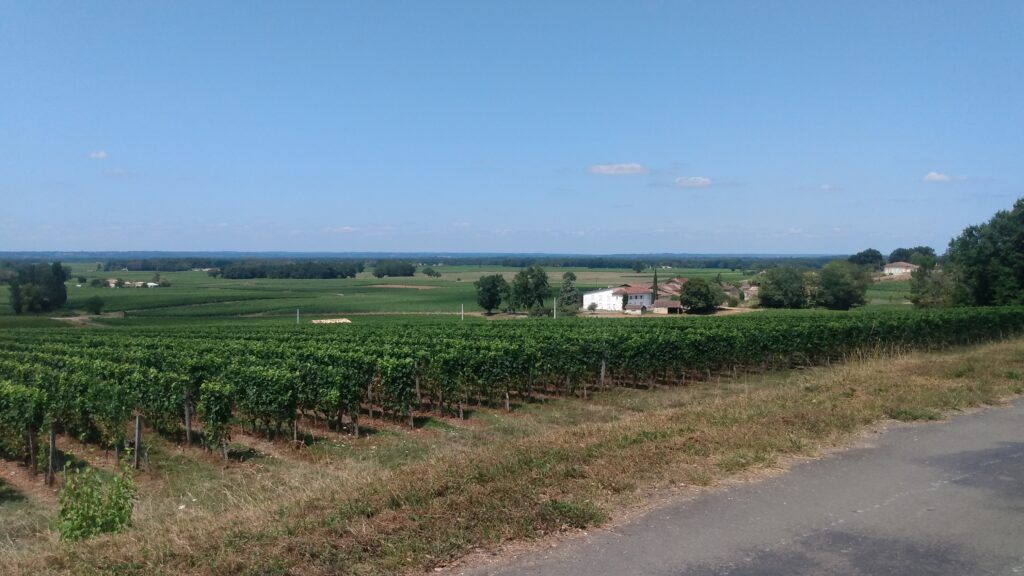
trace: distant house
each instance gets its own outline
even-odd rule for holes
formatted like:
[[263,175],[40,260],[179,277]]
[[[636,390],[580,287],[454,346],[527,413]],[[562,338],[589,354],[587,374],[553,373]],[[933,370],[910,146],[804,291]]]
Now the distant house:
[[897,262],[893,262],[886,264],[883,268],[883,274],[891,276],[910,274],[911,273],[919,268],[919,266],[911,263],[899,261]]
[[745,282],[740,286],[740,290],[744,296],[744,300],[749,301],[757,298],[759,294],[759,286],[750,284]]
[[664,298],[656,300],[652,305],[651,311],[656,314],[679,314],[683,312],[683,307],[679,301]]
[[[646,284],[642,285],[628,285],[614,286],[589,292],[583,294],[583,309],[587,311],[593,303],[596,310],[631,313],[636,314],[652,309],[654,303],[653,286]],[[674,296],[678,296],[688,278],[674,278],[658,285],[658,299],[668,299]]]
[[[619,309],[626,311],[633,309],[638,309],[642,311],[648,310],[653,302],[652,289],[650,286],[638,285],[636,286],[627,286],[621,287],[613,291],[613,296],[619,297]],[[624,300],[626,303],[625,308],[622,304]]]
[[147,288],[155,288],[160,287],[160,284],[159,283],[151,282],[147,282],[146,285]]
[[120,281],[119,279],[115,278],[109,278],[105,280],[107,287],[112,288],[113,288],[117,287]]
[[646,306],[636,304],[627,305],[622,311],[624,313],[630,315],[641,315],[647,310]]
[[593,305],[596,310],[607,311],[622,311],[622,297],[613,294],[619,287],[612,287],[583,293],[583,309],[588,310]]

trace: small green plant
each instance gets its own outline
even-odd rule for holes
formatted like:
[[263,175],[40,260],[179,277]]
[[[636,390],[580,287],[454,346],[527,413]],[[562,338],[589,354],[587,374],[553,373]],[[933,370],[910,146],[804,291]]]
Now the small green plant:
[[939,412],[928,408],[916,407],[897,407],[886,410],[886,415],[890,418],[897,420],[906,422],[913,421],[925,421],[938,420],[941,416]]
[[58,528],[61,541],[74,542],[83,540],[102,533],[118,532],[130,525],[133,507],[137,491],[130,467],[124,464],[112,479],[105,481],[101,479],[95,470],[90,468],[73,470],[68,474],[67,481],[59,497]]
[[963,364],[953,369],[950,374],[954,378],[963,378],[973,374],[974,370],[974,366],[970,364]]
[[607,515],[590,501],[575,502],[553,499],[541,504],[537,514],[539,527],[544,531],[555,531],[567,528],[575,528],[580,529],[607,521]]
[[1015,381],[1020,381],[1024,380],[1024,375],[1020,372],[1016,370],[1008,370],[1005,375],[1007,379]]
[[92,296],[85,301],[85,307],[87,312],[91,314],[99,314],[102,312],[104,305],[103,299],[98,296]]

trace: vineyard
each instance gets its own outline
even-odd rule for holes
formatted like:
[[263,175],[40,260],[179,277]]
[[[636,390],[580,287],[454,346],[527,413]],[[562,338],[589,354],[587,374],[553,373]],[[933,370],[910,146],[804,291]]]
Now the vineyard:
[[155,432],[217,450],[226,457],[233,427],[275,439],[298,440],[301,425],[324,426],[359,437],[361,418],[382,418],[415,426],[415,414],[429,412],[462,418],[466,404],[508,407],[554,395],[586,396],[591,391],[614,386],[643,387],[678,384],[719,374],[828,363],[864,349],[927,349],[1003,338],[1024,331],[1024,308],[1002,308],[846,314],[802,313],[656,322],[571,320],[460,324],[415,323],[398,330],[392,326],[293,327],[252,330],[237,327],[161,330],[11,330],[0,332],[0,450],[6,458],[25,460],[35,471],[45,467],[51,476],[60,463],[39,441],[42,435],[67,434],[117,452],[133,444],[128,424],[138,416]]

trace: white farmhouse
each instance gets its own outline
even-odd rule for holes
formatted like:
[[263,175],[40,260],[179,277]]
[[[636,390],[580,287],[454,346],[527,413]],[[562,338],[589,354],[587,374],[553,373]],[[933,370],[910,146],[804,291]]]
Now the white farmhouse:
[[583,293],[583,309],[589,310],[592,304],[596,305],[595,309],[605,311],[622,311],[622,300],[621,295],[617,296],[612,294],[620,288],[617,287],[609,287],[609,288]]
[[[619,286],[583,293],[583,309],[588,310],[593,303],[596,310],[620,312],[627,310],[649,310],[653,302],[651,286]],[[625,299],[626,309],[623,305]]]
[[919,268],[919,266],[911,263],[899,261],[897,262],[892,262],[885,265],[882,272],[886,275],[892,276],[908,274]]

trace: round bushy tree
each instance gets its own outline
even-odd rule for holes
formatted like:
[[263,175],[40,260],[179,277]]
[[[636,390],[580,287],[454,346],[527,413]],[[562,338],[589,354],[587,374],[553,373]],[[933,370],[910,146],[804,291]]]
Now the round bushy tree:
[[758,296],[760,306],[768,308],[804,308],[807,304],[807,292],[803,275],[800,271],[792,267],[779,267],[768,270],[761,281]]
[[688,281],[684,286],[680,295],[680,300],[683,306],[687,307],[688,313],[706,313],[713,312],[724,299],[724,295],[719,287],[714,285],[704,278],[695,278]]

